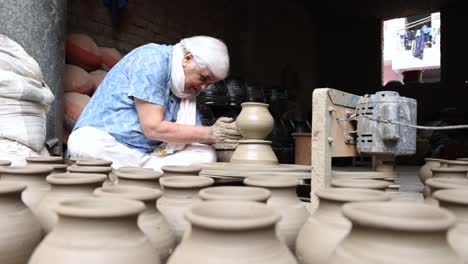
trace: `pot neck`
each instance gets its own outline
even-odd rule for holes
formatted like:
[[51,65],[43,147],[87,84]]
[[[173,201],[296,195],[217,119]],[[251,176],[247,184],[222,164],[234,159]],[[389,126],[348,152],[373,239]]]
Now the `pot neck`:
[[198,193],[201,188],[167,188],[167,186],[164,190],[163,197],[165,198],[169,198],[188,199],[198,199]]
[[9,182],[20,183],[27,185],[29,187],[48,187],[50,186],[45,179],[48,175],[44,174],[21,175],[13,174],[4,174],[2,175],[1,176],[1,180],[5,182]]
[[160,189],[161,188],[157,179],[149,180],[140,180],[134,179],[118,178],[118,184],[136,186],[151,188],[156,188]]
[[344,204],[344,202],[340,202],[336,201],[321,199],[319,203],[319,206],[317,210],[314,214],[311,215],[314,217],[333,218],[340,219],[345,219],[343,215],[342,216],[341,208]]
[[456,221],[457,225],[462,225],[466,227],[468,227],[468,206],[466,205],[462,205],[454,203],[447,202],[439,200],[439,204],[441,208],[444,208],[452,212],[456,217]]
[[[420,250],[425,251],[433,249],[436,250],[447,246],[447,241],[446,236],[447,230],[443,231],[418,232],[391,230],[363,226],[353,223],[351,231],[348,237],[352,244],[364,248],[370,252],[382,252],[382,250],[388,251],[389,247],[397,247],[406,250],[409,248],[416,251]],[[393,252],[396,254],[399,252]]]
[[94,189],[98,188],[103,184],[101,183],[90,183],[92,184],[62,185],[51,184],[51,187],[50,194],[55,195],[64,195],[69,196],[67,195],[84,194],[88,194],[92,195]]
[[299,198],[297,196],[295,187],[288,187],[286,188],[267,188],[271,191],[271,196],[268,201],[267,204],[272,205],[284,206],[296,204],[300,202]]
[[21,192],[16,192],[18,193],[0,194],[0,210],[3,214],[4,213],[21,210],[26,209],[26,207],[22,201],[21,198]]
[[229,239],[229,243],[232,245],[246,245],[248,241],[255,241],[256,243],[265,244],[269,241],[273,241],[277,239],[275,230],[274,225],[267,227],[259,228],[255,229],[239,230],[229,230],[209,229],[193,225],[191,225],[191,231],[188,239],[199,241],[207,241],[210,243],[221,243],[227,239]]
[[107,240],[111,241],[118,237],[127,237],[134,235],[139,235],[139,230],[137,224],[137,215],[121,217],[103,218],[84,218],[59,215],[59,220],[53,231],[55,235],[65,235],[66,237],[70,237],[88,239],[91,237],[98,237],[100,241]]

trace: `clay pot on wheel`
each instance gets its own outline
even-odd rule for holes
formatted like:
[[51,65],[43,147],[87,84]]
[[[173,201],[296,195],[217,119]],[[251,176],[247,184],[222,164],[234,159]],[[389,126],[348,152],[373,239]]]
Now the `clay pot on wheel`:
[[37,217],[46,233],[50,232],[57,221],[58,217],[54,209],[63,199],[92,197],[94,189],[99,188],[106,179],[105,174],[94,174],[72,173],[63,173],[61,174],[50,174],[46,179],[51,186],[50,191],[46,193],[37,206]]
[[270,165],[274,165],[278,164],[278,160],[276,156],[271,147],[271,141],[259,140],[240,140],[237,147],[232,156],[230,162],[233,164],[253,164]]
[[188,222],[184,219],[184,214],[189,207],[202,200],[198,197],[198,192],[203,188],[213,185],[215,181],[211,178],[200,176],[196,177],[192,176],[171,176],[169,177],[163,177],[160,179],[160,183],[164,191],[163,195],[157,202],[157,207],[158,209],[166,219],[175,233],[177,243],[181,240],[185,232],[189,226]]
[[297,263],[293,256],[284,243],[277,238],[275,232],[275,224],[280,220],[280,215],[272,209],[261,203],[246,201],[206,201],[190,208],[185,215],[191,225],[191,231],[176,249],[167,264],[208,263],[226,264],[230,263],[243,264],[293,264]]
[[267,188],[272,194],[267,202],[267,206],[276,210],[280,213],[282,217],[276,227],[278,237],[285,242],[292,252],[295,252],[295,246],[297,237],[300,230],[306,220],[309,216],[309,213],[297,196],[296,192],[296,188],[299,182],[297,179],[290,177],[283,177],[279,176],[275,177],[261,176],[253,176],[244,180],[245,185]]
[[161,263],[157,252],[137,225],[137,216],[146,208],[142,202],[123,199],[99,198],[84,198],[63,201],[55,208],[59,216],[59,220],[53,229],[39,245],[34,252],[28,263],[29,264],[59,263],[76,264],[100,264],[104,263],[123,264],[133,263],[144,264],[157,264]]
[[22,264],[26,263],[37,245],[41,241],[43,234],[39,223],[29,209],[21,200],[21,193],[26,189],[26,185],[14,183],[0,183],[0,263],[5,264]]
[[138,226],[149,239],[152,244],[159,253],[163,264],[168,258],[175,247],[175,236],[167,222],[156,207],[156,200],[162,196],[162,191],[152,188],[133,186],[114,186],[112,187],[105,187],[99,188],[94,191],[94,194],[99,197],[121,198],[135,200],[145,203],[146,209],[138,216]]
[[430,264],[463,263],[447,242],[447,232],[453,225],[455,221],[454,215],[446,210],[423,204],[416,203],[392,202],[388,203],[376,202],[352,203],[344,205],[342,210],[345,217],[352,222],[352,230],[336,249],[328,263],[333,264],[366,264],[385,263],[390,264],[395,263]]
[[266,138],[273,128],[274,122],[273,118],[268,109],[268,104],[251,102],[241,103],[242,109],[236,120],[237,129],[244,139],[262,139]]
[[439,201],[440,207],[448,210],[455,214],[456,218],[456,224],[448,233],[448,242],[462,258],[466,264],[468,261],[468,253],[466,250],[466,246],[468,242],[468,189],[451,189],[447,190],[439,190],[433,193],[433,197]]
[[342,215],[341,210],[342,205],[349,202],[382,201],[387,201],[391,199],[385,192],[376,190],[339,188],[328,188],[317,191],[316,194],[320,199],[319,206],[316,212],[310,216],[303,226],[299,233],[296,243],[296,254],[299,263],[304,264],[326,263],[338,245],[348,234],[351,229],[351,222]]
[[27,186],[26,190],[22,192],[22,199],[25,204],[29,207],[34,214],[36,214],[36,209],[39,202],[45,194],[47,192],[50,190],[50,185],[46,182],[46,178],[53,170],[53,166],[39,165],[27,165],[25,166],[20,166],[0,167],[0,183],[18,183],[23,184]]

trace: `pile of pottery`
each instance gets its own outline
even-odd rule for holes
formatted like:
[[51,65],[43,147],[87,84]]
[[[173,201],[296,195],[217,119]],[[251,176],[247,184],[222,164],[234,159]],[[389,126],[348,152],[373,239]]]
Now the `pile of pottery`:
[[[5,166],[0,167],[0,212],[3,216],[0,221],[0,264],[25,263],[34,264],[51,263],[132,263],[155,264],[204,263],[274,263],[282,264],[309,263],[399,263],[403,260],[408,263],[461,263],[468,260],[464,249],[467,238],[468,193],[465,189],[435,191],[433,195],[439,202],[441,208],[419,203],[407,203],[389,202],[391,193],[384,191],[388,186],[374,180],[360,179],[373,188],[347,187],[354,184],[335,178],[333,183],[336,187],[319,190],[317,194],[320,200],[319,208],[311,215],[296,195],[297,177],[278,175],[258,175],[246,177],[242,186],[215,186],[212,178],[196,175],[197,168],[170,166],[163,168],[164,174],[148,169],[125,167],[103,174],[90,173],[92,165],[110,164],[103,161],[78,161],[64,173],[53,173],[53,167],[41,164],[18,168]],[[81,163],[88,169],[76,172]],[[26,185],[34,192],[32,196],[25,191]],[[39,201],[31,203],[31,197],[40,197]],[[106,183],[110,177],[115,177],[114,181]]]
[[425,163],[419,170],[419,176],[421,181],[424,185],[424,195],[428,203],[437,205],[437,200],[432,195],[435,191],[443,189],[468,189],[468,160],[462,158],[455,160],[446,160],[442,159],[426,158]]

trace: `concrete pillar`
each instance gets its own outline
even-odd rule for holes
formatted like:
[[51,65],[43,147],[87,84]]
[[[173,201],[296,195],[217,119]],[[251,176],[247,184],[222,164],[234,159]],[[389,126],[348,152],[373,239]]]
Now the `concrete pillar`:
[[0,33],[5,35],[18,43],[37,61],[41,68],[46,82],[54,93],[55,99],[47,116],[47,132],[46,143],[51,146],[56,142],[51,154],[59,155],[62,154],[62,144],[63,134],[62,129],[63,107],[63,78],[65,58],[64,53],[64,48],[66,21],[66,0],[0,0]]

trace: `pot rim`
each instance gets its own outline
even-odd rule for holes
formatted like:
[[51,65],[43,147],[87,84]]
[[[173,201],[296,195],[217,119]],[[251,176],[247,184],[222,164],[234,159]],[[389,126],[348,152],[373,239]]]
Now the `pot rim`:
[[54,185],[78,185],[87,184],[100,183],[104,182],[107,178],[108,177],[104,174],[79,173],[59,173],[55,174],[52,174],[46,177],[46,181],[51,184]]
[[0,166],[0,173],[24,175],[33,176],[37,174],[40,175],[47,174],[51,173],[54,169],[52,166],[48,165],[28,165],[30,164],[23,166]]
[[98,188],[94,190],[93,194],[98,197],[121,198],[135,200],[145,202],[150,201],[154,201],[158,199],[162,196],[163,192],[157,189],[137,186],[120,186],[107,186]]
[[78,173],[104,173],[106,174],[111,172],[113,168],[109,167],[99,166],[78,166],[74,165],[72,166],[68,166],[67,169],[69,172]]
[[18,183],[8,182],[1,182],[0,185],[0,195],[11,194],[16,193],[20,193],[24,191],[27,187],[27,185]]
[[443,161],[446,163],[450,165],[450,164],[461,165],[467,165],[468,167],[468,160],[462,161],[464,160],[445,160],[447,161]]
[[245,103],[241,103],[241,107],[248,106],[253,106],[255,105],[259,106],[263,106],[268,107],[269,105],[269,104],[257,102],[243,102]]
[[225,200],[248,201],[264,202],[269,199],[271,195],[270,191],[264,188],[255,187],[247,186],[218,186],[212,187],[205,188],[199,191],[198,195],[201,199],[206,200]]
[[55,208],[56,211],[59,215],[64,216],[82,218],[111,218],[132,216],[136,216],[146,208],[144,204],[140,201],[118,198],[89,197],[87,198],[79,198],[62,200]]
[[193,225],[213,230],[227,230],[232,231],[247,230],[268,227],[273,227],[281,218],[280,214],[263,203],[248,201],[204,201],[204,202],[195,204],[195,205],[185,212],[185,218]]
[[356,202],[377,201],[386,201],[390,200],[390,196],[386,192],[378,190],[365,189],[351,188],[324,188],[326,189],[321,189],[316,192],[316,194],[320,199],[339,202]]
[[90,159],[86,160],[87,159],[76,160],[76,165],[81,166],[100,166],[104,167],[111,166],[113,162],[109,160],[94,159]]
[[425,161],[436,161],[441,162],[445,162],[448,161],[444,159],[432,158],[424,158]]
[[453,178],[437,177],[433,177],[426,180],[426,185],[433,188],[442,189],[464,189],[464,188],[468,189],[468,177],[467,179],[461,178]]
[[359,179],[353,178],[355,179],[332,179],[331,184],[331,186],[335,187],[346,188],[355,188],[374,189],[383,189],[387,188],[391,185],[393,185],[388,181],[383,180],[363,179]]
[[186,189],[197,188],[201,188],[210,186],[214,184],[214,180],[211,178],[204,176],[170,176],[164,177],[164,176],[160,178],[160,185],[164,188]]
[[468,161],[468,158],[458,158],[455,160],[462,161]]
[[153,171],[125,172],[115,171],[113,174],[119,178],[137,180],[156,180],[163,176],[163,173],[159,171],[153,170]]
[[297,178],[285,176],[250,176],[245,179],[244,180],[244,184],[252,186],[262,187],[269,188],[295,188],[299,183],[297,179]]
[[199,172],[202,170],[201,167],[190,165],[167,165],[161,167],[161,170],[163,170],[163,172],[176,172],[174,173],[181,172]]
[[146,168],[135,166],[122,166],[115,170],[124,173],[131,173],[145,171],[155,171],[155,170],[150,168]]
[[468,174],[468,167],[466,168],[455,168],[445,167],[442,167],[438,168],[430,168],[432,172],[463,172],[467,172]]
[[438,208],[431,205],[414,203],[400,202],[360,202],[358,203],[351,203],[345,204],[342,208],[343,213],[346,218],[350,219],[354,226],[356,224],[363,226],[393,230],[420,232],[426,232],[445,231],[455,224],[455,217],[452,213],[445,209]]
[[63,157],[55,156],[48,156],[50,157],[42,156],[39,156],[35,157],[27,157],[24,159],[28,162],[37,163],[53,163],[60,164],[64,162],[64,161]]
[[461,205],[468,205],[468,191],[464,189],[446,189],[444,190],[439,190],[435,191],[432,195],[438,200],[444,202],[453,203]]

